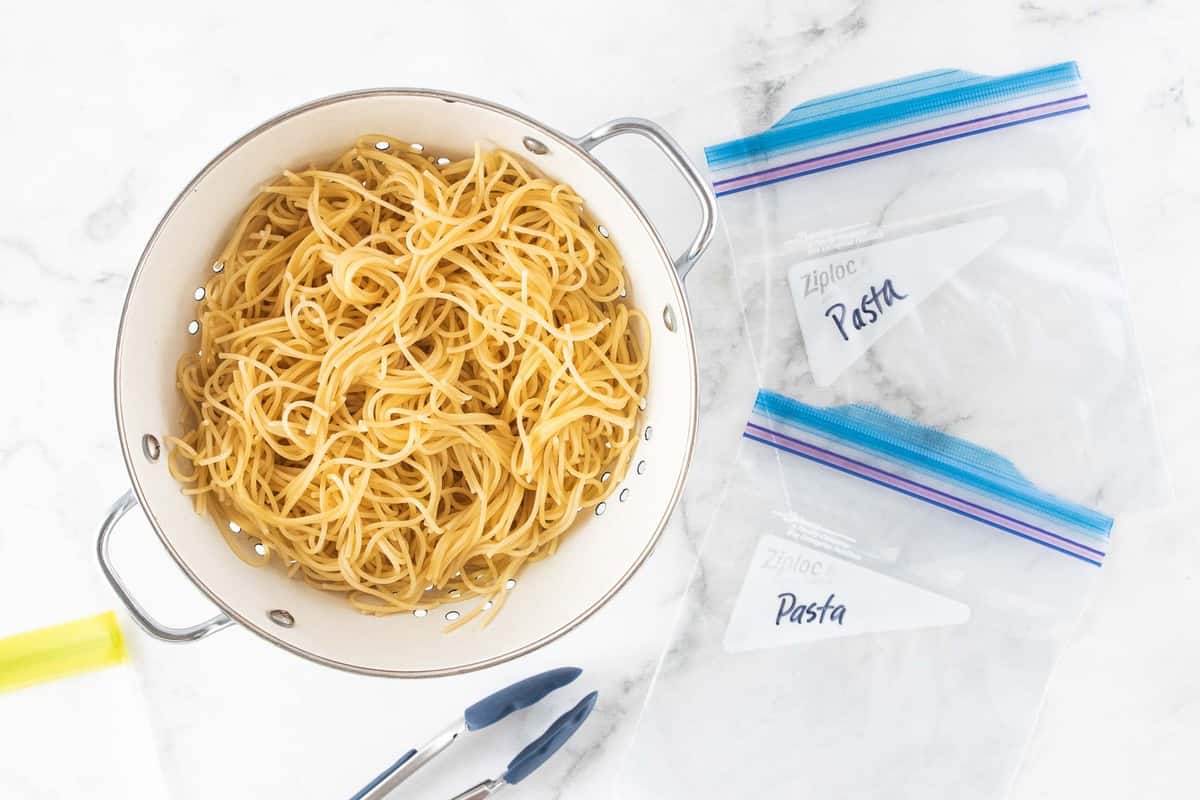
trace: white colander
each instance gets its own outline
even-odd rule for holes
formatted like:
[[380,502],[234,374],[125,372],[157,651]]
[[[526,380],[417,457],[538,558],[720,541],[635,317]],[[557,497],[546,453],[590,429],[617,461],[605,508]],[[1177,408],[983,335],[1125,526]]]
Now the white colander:
[[[114,505],[100,528],[98,549],[102,570],[139,625],[152,636],[169,641],[195,641],[236,622],[282,647],[317,662],[357,672],[400,677],[435,676],[483,668],[537,649],[582,622],[620,589],[652,550],[679,496],[693,450],[697,408],[697,373],[692,330],[681,279],[706,248],[714,227],[715,200],[706,183],[666,133],[648,120],[616,119],[579,138],[568,137],[500,105],[438,91],[389,89],[340,94],[287,112],[247,134],[214,159],[180,194],[155,230],[131,280],[120,324],[115,361],[115,402],[120,441],[133,488]],[[195,346],[197,302],[219,246],[260,186],[283,170],[334,158],[361,134],[386,133],[414,143],[434,156],[467,157],[477,141],[523,155],[540,173],[572,185],[625,259],[632,300],[651,322],[650,387],[631,470],[609,499],[574,527],[554,557],[526,568],[519,576],[502,612],[486,628],[474,623],[452,634],[443,631],[456,606],[442,606],[423,616],[403,614],[379,618],[358,614],[338,595],[318,591],[276,569],[251,567],[232,554],[210,519],[199,516],[167,470],[163,437],[177,431],[182,406],[174,380],[178,355]],[[225,613],[192,627],[170,628],[155,621],[132,596],[108,558],[108,540],[119,518],[139,503],[162,542],[185,573]],[[700,202],[703,221],[688,251],[676,260],[669,256],[650,222],[624,188],[589,152],[602,141],[625,132],[649,138],[681,172]]]

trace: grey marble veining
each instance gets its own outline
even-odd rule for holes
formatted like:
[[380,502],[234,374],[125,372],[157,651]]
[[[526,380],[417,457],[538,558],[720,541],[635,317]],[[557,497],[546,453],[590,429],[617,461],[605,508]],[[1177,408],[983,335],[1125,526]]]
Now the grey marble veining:
[[[91,555],[96,526],[106,506],[127,487],[111,412],[112,344],[127,279],[154,225],[179,188],[216,152],[259,121],[285,108],[334,91],[389,84],[438,86],[503,101],[572,133],[630,112],[681,120],[677,133],[693,149],[747,123],[768,124],[800,99],[945,65],[996,73],[1075,57],[1084,68],[1100,133],[1110,213],[1179,501],[1165,511],[1122,519],[1097,600],[1060,664],[1013,798],[1193,797],[1198,782],[1192,764],[1200,730],[1200,635],[1179,610],[1200,602],[1194,491],[1200,472],[1195,403],[1200,345],[1178,300],[1200,289],[1191,231],[1200,217],[1200,140],[1195,130],[1200,60],[1193,45],[1200,15],[1194,3],[1085,0],[702,2],[683,4],[617,2],[596,6],[406,4],[362,14],[304,0],[282,8],[226,3],[146,7],[125,12],[102,5],[25,4],[5,10],[0,28],[0,73],[8,112],[0,134],[9,158],[0,205],[0,353],[6,377],[0,400],[0,490],[7,512],[0,528],[0,635],[116,607]],[[546,768],[510,794],[526,800],[607,800],[700,542],[721,494],[723,471],[752,398],[755,380],[723,251],[719,247],[695,271],[688,286],[702,374],[700,444],[686,495],[654,556],[616,598],[584,626],[534,655],[482,674],[411,684],[349,676],[308,664],[237,630],[189,647],[148,641],[127,619],[131,666],[0,697],[0,797],[322,798],[344,796],[408,746],[438,729],[462,704],[514,678],[562,663],[578,663],[602,697],[594,718]],[[420,777],[406,797],[441,799],[496,771],[562,709],[551,702],[482,735]],[[117,552],[129,576],[169,622],[189,622],[211,611],[168,560],[145,524],[133,519],[122,531]],[[743,87],[736,120],[717,118],[699,104],[715,90]],[[687,225],[685,210],[663,232]],[[295,691],[324,702],[296,702]]]

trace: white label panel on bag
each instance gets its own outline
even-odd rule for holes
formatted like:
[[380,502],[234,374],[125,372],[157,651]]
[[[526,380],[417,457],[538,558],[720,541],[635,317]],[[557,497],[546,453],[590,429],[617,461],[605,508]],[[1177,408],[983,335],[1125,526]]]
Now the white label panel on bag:
[[788,280],[814,382],[819,386],[827,386],[945,282],[1003,236],[1009,226],[1003,217],[991,216],[900,237],[799,262],[788,270]]
[[970,609],[961,602],[877,572],[824,551],[770,533],[760,539],[734,607],[723,641],[725,651],[732,653],[792,645],[834,638],[889,631],[957,625],[969,621]]

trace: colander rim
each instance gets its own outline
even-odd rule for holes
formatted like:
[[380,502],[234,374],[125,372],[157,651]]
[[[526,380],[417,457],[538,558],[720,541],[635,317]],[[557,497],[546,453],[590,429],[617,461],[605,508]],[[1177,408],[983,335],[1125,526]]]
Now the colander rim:
[[[230,618],[265,640],[307,660],[351,673],[394,678],[432,678],[463,674],[502,664],[540,649],[578,627],[603,607],[627,584],[653,551],[679,501],[694,455],[697,427],[699,383],[696,351],[689,306],[673,261],[651,221],[625,187],[606,167],[571,138],[505,105],[462,94],[425,88],[383,87],[336,93],[302,104],[272,117],[235,140],[210,161],[188,182],[164,213],[144,247],[129,282],[120,317],[114,359],[114,401],[119,441],[131,486],[141,508],[164,547],[191,582]],[[338,103],[367,97],[417,96],[470,104],[506,116],[533,129],[538,135],[574,152],[599,173],[629,206],[659,252],[662,268],[669,272],[687,350],[691,383],[686,449],[677,480],[646,545],[623,575],[601,596],[569,622],[531,642],[494,656],[451,667],[421,670],[392,670],[360,665],[317,654],[277,636],[264,625],[234,610],[220,595],[208,587],[176,551],[159,522],[136,474],[134,455],[123,419],[120,371],[123,338],[132,296],[154,245],[184,199],[215,168],[246,143],[275,126],[304,113]]]

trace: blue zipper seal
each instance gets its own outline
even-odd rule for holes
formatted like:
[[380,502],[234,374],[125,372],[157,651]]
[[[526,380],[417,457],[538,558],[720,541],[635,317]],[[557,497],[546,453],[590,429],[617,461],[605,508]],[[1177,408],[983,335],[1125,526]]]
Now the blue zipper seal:
[[957,70],[938,70],[820,98],[797,106],[766,131],[704,148],[709,169],[718,170],[835,140],[1018,98],[1067,89],[1082,91],[1080,74],[1076,62],[1063,63],[1003,76],[989,76]]
[[818,408],[767,390],[760,390],[755,402],[755,411],[769,418],[809,430],[825,437],[996,499],[1007,505],[1024,509],[1043,519],[1055,520],[1095,539],[1108,540],[1113,519],[1090,508],[1059,498],[1040,489],[1025,478],[1008,459],[956,437],[872,407],[857,404],[827,408]]

